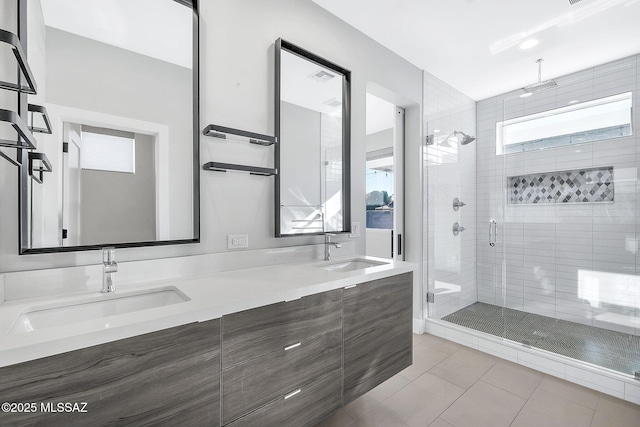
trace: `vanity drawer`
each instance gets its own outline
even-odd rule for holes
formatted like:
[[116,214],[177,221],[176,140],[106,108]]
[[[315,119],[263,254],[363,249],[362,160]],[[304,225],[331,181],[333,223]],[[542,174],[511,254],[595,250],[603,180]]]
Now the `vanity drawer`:
[[245,414],[281,397],[302,384],[307,383],[324,374],[341,368],[342,360],[342,329],[339,327],[325,333],[302,340],[300,345],[288,350],[281,349],[245,363],[239,364],[223,371],[222,375],[223,381],[223,425]]
[[233,422],[228,426],[239,427],[258,427],[269,426],[290,427],[313,426],[341,406],[342,398],[341,391],[342,373],[340,368],[322,376],[310,383],[292,388],[276,400]]
[[283,302],[227,315],[222,317],[222,365],[223,369],[258,357],[271,352],[280,351],[285,347],[294,343],[306,340],[310,337],[341,326],[342,288],[328,292],[312,295],[288,302]]

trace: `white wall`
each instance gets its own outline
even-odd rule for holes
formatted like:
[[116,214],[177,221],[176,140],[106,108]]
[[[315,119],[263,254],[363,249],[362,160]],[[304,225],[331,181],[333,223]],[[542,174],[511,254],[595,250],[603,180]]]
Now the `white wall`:
[[[556,79],[558,87],[524,99],[518,98],[519,92],[512,92],[478,102],[477,218],[478,290],[479,301],[557,318],[637,334],[640,311],[640,294],[638,286],[638,191],[638,156],[640,152],[638,125],[640,117],[638,56],[633,56]],[[496,122],[565,106],[572,100],[587,101],[629,91],[633,91],[633,136],[590,143],[500,156],[496,156]],[[613,165],[615,202],[611,203],[594,203],[527,205],[507,205],[504,201],[506,177],[543,172],[571,170]],[[487,245],[488,221],[493,217],[499,222],[498,243],[493,249]]]
[[[477,296],[475,272],[476,256],[475,203],[476,141],[464,146],[452,141],[449,148],[439,144],[445,137],[457,130],[473,136],[476,131],[476,103],[470,98],[426,72],[424,76],[424,135],[434,135],[435,144],[425,146],[424,159],[424,210],[425,244],[423,268],[429,291],[435,292],[435,303],[430,306],[430,317],[440,318],[476,301]],[[455,197],[467,204],[456,212],[452,205]],[[452,231],[454,222],[467,229],[454,237]]]
[[[201,128],[211,123],[268,134],[274,133],[274,40],[281,37],[352,71],[351,134],[352,220],[365,224],[365,102],[368,83],[387,88],[390,94],[386,99],[407,109],[406,128],[406,158],[417,162],[420,151],[420,108],[422,96],[422,71],[308,0],[274,0],[267,2],[260,0],[201,1],[200,40],[200,84]],[[322,243],[322,237],[304,237],[274,238],[273,178],[233,173],[201,172],[201,244],[118,250],[118,259],[122,261],[206,253],[226,252],[226,235],[238,233],[249,233],[250,248],[268,248]],[[16,168],[0,161],[0,196],[4,202],[0,205],[0,271],[14,271],[53,267],[91,264],[101,262],[101,254],[97,251],[74,253],[18,256],[17,178]],[[272,149],[201,137],[201,164],[213,160],[272,166]],[[407,228],[407,259],[419,261],[420,245],[408,235],[421,239],[415,229]],[[420,227],[421,208],[419,202],[407,207],[407,227]],[[338,253],[364,253],[366,240],[362,237],[344,245]],[[407,169],[407,182],[418,183],[420,171],[418,165]],[[406,190],[419,199],[419,190],[412,186]],[[340,236],[337,240],[345,241],[348,236]],[[420,292],[415,291],[418,302]]]

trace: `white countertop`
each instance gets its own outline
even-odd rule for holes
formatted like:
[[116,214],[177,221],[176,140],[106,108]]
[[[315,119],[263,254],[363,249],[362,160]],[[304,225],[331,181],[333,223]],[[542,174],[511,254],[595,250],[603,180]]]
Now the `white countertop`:
[[[219,318],[223,315],[279,302],[293,300],[309,295],[390,276],[414,271],[416,267],[413,263],[386,260],[370,257],[352,256],[347,259],[362,259],[385,262],[386,264],[348,272],[328,271],[317,267],[341,260],[291,263],[223,272],[204,276],[165,280],[127,286],[118,286],[115,294],[123,294],[170,286],[174,287],[187,296],[189,301],[109,317],[14,334],[9,333],[14,323],[21,314],[54,305],[67,305],[84,300],[89,297],[108,298],[110,294],[102,294],[94,291],[10,301],[0,304],[0,367],[152,332],[189,323]],[[106,327],[104,319],[110,319]],[[117,272],[114,279],[117,285]]]

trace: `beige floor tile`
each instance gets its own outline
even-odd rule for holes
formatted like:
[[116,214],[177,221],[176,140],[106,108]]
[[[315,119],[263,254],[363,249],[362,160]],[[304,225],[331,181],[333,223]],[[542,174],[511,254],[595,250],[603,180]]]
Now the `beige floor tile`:
[[431,348],[450,354],[454,353],[461,349],[465,348],[465,346],[439,337],[434,335],[428,334],[423,334],[422,337],[424,337],[420,344],[429,346]]
[[427,426],[432,422],[458,398],[463,394],[465,390],[430,374],[426,373],[417,380],[411,383],[382,403],[381,407],[394,416],[411,426]]
[[356,419],[359,418],[365,414],[378,406],[380,402],[375,399],[368,393],[366,393],[348,404],[344,406],[345,411],[351,416]]
[[413,334],[413,343],[414,345],[422,343],[425,340],[426,334]]
[[408,427],[406,424],[385,411],[381,407],[376,407],[350,424],[349,427]]
[[447,409],[440,417],[445,421],[457,427],[469,427],[490,426],[492,427],[509,426],[524,405],[526,400],[520,397],[482,381],[478,381]]
[[424,344],[420,344],[415,346],[414,345],[413,360],[412,365],[400,372],[400,375],[412,381],[416,379],[441,362],[449,356],[449,354],[429,347]]
[[593,419],[592,427],[635,427],[640,426],[640,406],[627,402],[608,397],[604,397],[599,400]]
[[512,427],[534,427],[547,426],[570,427],[589,427],[593,417],[594,411],[591,409],[573,402],[566,398],[538,389],[533,393],[512,424]]
[[476,382],[481,377],[497,362],[497,358],[471,349],[461,349],[429,370],[430,373],[461,387],[468,388]]
[[318,427],[345,427],[354,421],[354,418],[348,414],[345,410],[341,408],[336,411],[321,422],[315,426]]
[[429,425],[429,427],[455,427],[453,426],[440,418],[439,418]]
[[528,399],[533,393],[544,377],[544,374],[520,365],[505,361],[498,361],[481,379],[484,381],[524,398]]
[[410,380],[398,374],[399,375],[395,375],[386,381],[376,387],[367,393],[369,395],[379,402],[381,402],[387,399],[394,394],[403,388],[411,382]]
[[551,393],[558,396],[564,397],[573,402],[590,408],[595,409],[602,394],[598,392],[564,380],[546,375],[539,384],[538,389]]

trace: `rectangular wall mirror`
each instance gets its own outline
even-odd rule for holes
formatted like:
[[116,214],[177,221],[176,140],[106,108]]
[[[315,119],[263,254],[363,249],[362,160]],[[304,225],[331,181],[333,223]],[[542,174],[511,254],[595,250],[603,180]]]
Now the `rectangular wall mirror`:
[[[32,178],[24,166],[21,171],[21,254],[85,250],[107,246],[124,247],[147,246],[199,242],[198,10],[196,0],[111,0],[104,2],[80,0],[29,0],[27,13],[28,59],[38,84],[38,95],[30,95],[27,102],[46,108],[52,133],[35,133],[39,152],[45,152],[54,171],[43,174],[42,184]],[[28,122],[33,128],[43,128],[42,116],[29,113]]]
[[275,164],[278,171],[275,182],[276,208],[275,222],[276,237],[299,235],[348,232],[351,226],[350,213],[350,71],[281,39],[276,42],[276,104],[275,125],[277,140]]

